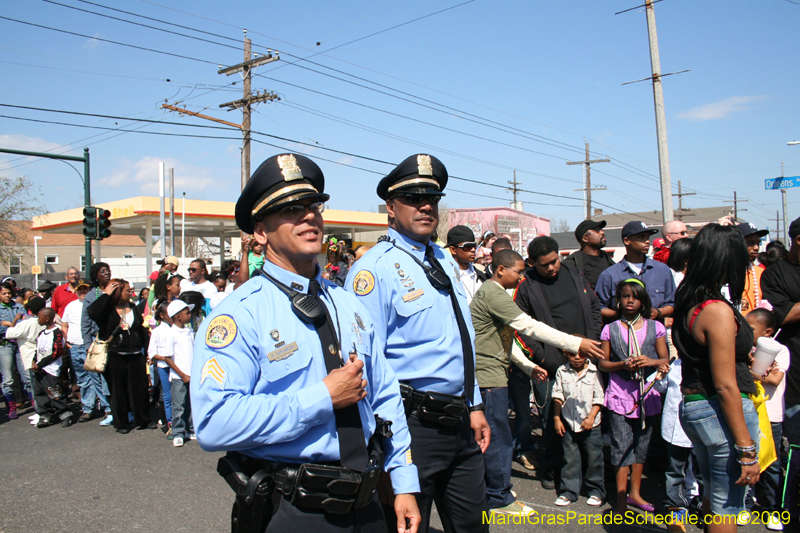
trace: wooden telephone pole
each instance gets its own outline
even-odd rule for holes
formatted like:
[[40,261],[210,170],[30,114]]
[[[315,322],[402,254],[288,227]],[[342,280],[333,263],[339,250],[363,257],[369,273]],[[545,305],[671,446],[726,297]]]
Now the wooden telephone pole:
[[682,220],[683,215],[683,211],[687,211],[690,209],[684,209],[682,204],[682,200],[683,196],[696,195],[696,193],[682,193],[681,180],[678,180],[678,194],[673,193],[672,196],[677,196],[679,202],[678,213],[676,216],[678,220]]
[[585,140],[585,161],[568,161],[566,165],[576,165],[581,164],[585,166],[585,188],[579,189],[574,189],[577,191],[584,191],[586,215],[586,220],[590,220],[592,215],[591,200],[591,192],[594,190],[607,190],[603,187],[591,188],[590,169],[590,165],[595,163],[610,162],[610,159],[600,159],[590,160],[589,142]]

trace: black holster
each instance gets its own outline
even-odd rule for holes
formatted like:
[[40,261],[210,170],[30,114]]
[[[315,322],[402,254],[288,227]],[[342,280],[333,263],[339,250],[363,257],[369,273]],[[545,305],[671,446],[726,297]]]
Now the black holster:
[[275,490],[272,469],[268,463],[249,458],[237,452],[228,452],[225,456],[220,458],[217,467],[217,471],[226,481],[236,494],[236,499],[233,507],[231,519],[231,533],[263,533],[272,517],[277,511],[281,497],[281,493]]

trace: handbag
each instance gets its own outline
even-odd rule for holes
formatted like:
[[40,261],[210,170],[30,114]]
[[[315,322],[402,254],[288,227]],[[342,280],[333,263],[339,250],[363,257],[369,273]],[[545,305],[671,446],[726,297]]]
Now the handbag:
[[87,352],[86,359],[84,363],[84,369],[88,371],[102,373],[106,367],[108,356],[108,346],[113,336],[104,341],[100,340],[98,336],[91,344]]

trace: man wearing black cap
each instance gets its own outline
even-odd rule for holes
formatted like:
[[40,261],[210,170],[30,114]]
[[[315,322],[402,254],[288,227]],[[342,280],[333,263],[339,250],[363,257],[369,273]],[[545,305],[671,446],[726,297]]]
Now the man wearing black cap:
[[460,279],[465,291],[467,297],[467,301],[471,303],[473,297],[484,280],[473,265],[476,255],[477,244],[475,240],[474,233],[471,229],[463,225],[457,225],[450,229],[447,235],[447,241],[446,245],[457,264],[458,263]]
[[600,301],[601,313],[606,322],[613,321],[617,316],[617,308],[615,300],[616,287],[619,282],[632,278],[638,279],[644,283],[651,299],[652,309],[651,319],[658,319],[672,315],[674,302],[675,284],[671,269],[664,264],[647,257],[650,246],[650,238],[653,234],[658,233],[658,229],[650,228],[642,221],[631,221],[624,225],[621,231],[622,239],[626,249],[626,254],[623,260],[602,272],[599,277],[595,291]]
[[448,180],[447,170],[436,157],[419,153],[406,159],[378,183],[377,195],[386,202],[389,226],[388,235],[362,257],[350,272],[345,285],[369,310],[388,360],[400,382],[412,439],[411,450],[419,471],[420,492],[418,502],[422,517],[421,531],[427,531],[434,501],[446,532],[489,531],[481,513],[488,510],[482,451],[488,447],[490,434],[475,373],[474,330],[458,265],[451,255],[430,241],[438,222],[438,204]]
[[229,451],[218,463],[218,470],[237,494],[232,517],[234,531],[358,531],[382,533],[387,528],[382,508],[374,491],[382,468],[388,470],[396,496],[394,510],[399,519],[391,528],[400,532],[416,532],[421,519],[413,493],[419,492],[417,471],[409,452],[410,439],[397,381],[383,354],[378,332],[358,299],[323,278],[316,258],[322,251],[324,202],[328,200],[322,171],[312,160],[298,154],[281,154],[267,159],[255,172],[236,203],[236,224],[265,248],[264,268],[255,270],[252,278],[218,304],[197,330],[190,384],[193,416],[199,444],[207,451]]
[[736,226],[745,238],[745,242],[747,247],[750,261],[746,278],[745,279],[745,289],[742,297],[741,306],[741,311],[742,315],[746,315],[755,308],[762,301],[763,297],[761,286],[761,276],[766,268],[760,264],[756,265],[755,262],[758,257],[761,239],[765,236],[769,234],[769,230],[758,230],[754,224],[750,223],[741,223]]
[[576,227],[575,236],[580,246],[580,250],[569,255],[562,263],[575,266],[594,291],[595,290],[598,278],[603,271],[615,264],[609,254],[601,249],[607,244],[603,227],[607,226],[605,221],[584,220]]
[[790,444],[800,446],[800,217],[790,224],[789,231],[791,245],[787,259],[778,261],[768,266],[761,277],[764,298],[772,304],[781,332],[775,339],[790,349],[790,365],[786,375],[784,427],[784,432]]

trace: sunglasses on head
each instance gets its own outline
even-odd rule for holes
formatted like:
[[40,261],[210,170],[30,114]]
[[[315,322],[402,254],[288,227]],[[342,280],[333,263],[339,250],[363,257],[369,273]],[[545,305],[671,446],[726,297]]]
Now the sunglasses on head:
[[401,199],[405,202],[409,204],[418,205],[423,204],[438,205],[441,197],[438,195],[421,194],[409,193],[400,193],[395,197]]
[[459,245],[454,245],[455,248],[457,248],[461,249],[465,251],[471,251],[476,249],[477,247],[477,243],[473,242],[466,242]]
[[319,214],[325,211],[325,204],[322,202],[315,202],[309,205],[299,204],[295,204],[286,206],[278,210],[281,216],[285,218],[297,218],[306,214],[306,209],[307,210],[315,214]]

